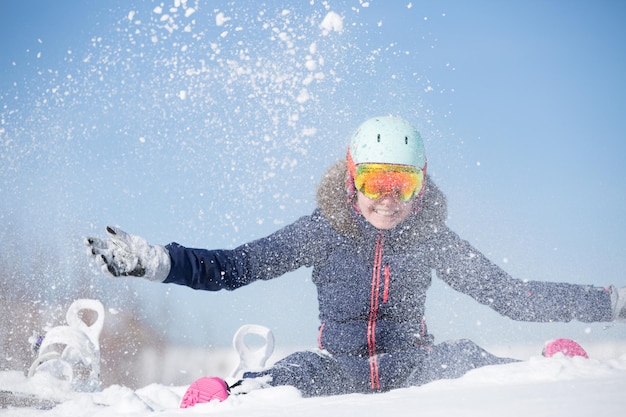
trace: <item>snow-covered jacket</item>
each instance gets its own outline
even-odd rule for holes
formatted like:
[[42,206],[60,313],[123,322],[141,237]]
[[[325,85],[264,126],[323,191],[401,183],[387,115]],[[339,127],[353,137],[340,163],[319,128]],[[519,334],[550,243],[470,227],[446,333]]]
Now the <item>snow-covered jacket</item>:
[[268,236],[229,250],[190,249],[174,243],[167,246],[171,259],[171,271],[165,282],[175,283],[203,290],[232,290],[255,281],[272,279],[303,266],[312,267],[312,279],[317,287],[321,325],[319,338],[320,346],[333,354],[360,355],[371,358],[380,353],[399,351],[426,345],[431,342],[423,320],[426,294],[432,279],[432,271],[454,289],[470,296],[501,314],[516,320],[545,322],[577,320],[587,322],[612,320],[610,293],[602,288],[561,283],[515,280],[446,226],[446,199],[430,178],[426,180],[427,187],[419,209],[401,224],[390,230],[378,230],[356,211],[346,197],[345,185],[346,173],[345,163],[339,162],[330,168],[319,183],[317,197],[318,209]]

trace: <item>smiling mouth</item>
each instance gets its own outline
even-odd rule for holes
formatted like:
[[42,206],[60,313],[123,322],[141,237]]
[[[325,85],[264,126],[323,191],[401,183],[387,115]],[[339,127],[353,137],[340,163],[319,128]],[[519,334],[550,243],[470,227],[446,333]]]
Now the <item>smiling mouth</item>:
[[388,217],[392,217],[398,214],[398,210],[388,209],[374,209],[373,211],[379,215],[381,216]]

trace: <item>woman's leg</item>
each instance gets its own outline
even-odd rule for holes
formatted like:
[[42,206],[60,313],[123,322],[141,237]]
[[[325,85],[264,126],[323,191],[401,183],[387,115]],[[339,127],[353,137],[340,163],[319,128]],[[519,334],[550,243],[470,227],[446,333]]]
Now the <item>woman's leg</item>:
[[269,369],[259,372],[248,372],[243,375],[244,379],[269,377],[268,385],[277,386],[287,385],[297,387],[305,397],[336,395],[352,392],[351,385],[344,375],[341,367],[333,357],[322,352],[312,351],[303,351],[294,353],[282,359]]
[[424,358],[423,365],[412,373],[406,382],[408,386],[422,385],[429,382],[441,379],[453,379],[458,378],[471,370],[485,366],[503,364],[519,361],[515,359],[498,357],[488,352],[469,340],[464,339],[459,341],[445,342],[434,346],[428,350]]

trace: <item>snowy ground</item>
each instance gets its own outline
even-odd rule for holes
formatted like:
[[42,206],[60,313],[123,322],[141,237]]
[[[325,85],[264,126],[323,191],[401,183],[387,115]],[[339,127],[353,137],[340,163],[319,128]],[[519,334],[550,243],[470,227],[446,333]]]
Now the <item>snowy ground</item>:
[[0,416],[30,417],[135,416],[171,416],[198,415],[254,417],[284,415],[304,417],[357,415],[361,417],[388,415],[397,416],[503,416],[512,417],[569,416],[618,416],[626,413],[626,346],[612,344],[586,347],[592,359],[557,357],[549,359],[534,355],[524,362],[476,370],[457,380],[438,381],[424,386],[398,390],[379,395],[363,395],[357,394],[324,398],[302,399],[294,388],[282,387],[256,391],[244,396],[232,397],[223,403],[202,404],[190,409],[177,409],[180,399],[186,387],[152,384],[134,392],[128,388],[119,386],[106,387],[101,393],[69,393],[60,383],[50,383],[42,373],[29,380],[18,372],[0,372],[0,390],[38,391],[48,396],[61,400],[61,404],[50,410],[8,408],[0,409]]

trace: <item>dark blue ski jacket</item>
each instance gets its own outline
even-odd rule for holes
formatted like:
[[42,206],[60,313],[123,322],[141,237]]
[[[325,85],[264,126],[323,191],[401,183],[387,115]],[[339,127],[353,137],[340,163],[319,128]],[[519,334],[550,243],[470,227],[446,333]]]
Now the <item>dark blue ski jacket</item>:
[[455,290],[470,296],[501,314],[516,320],[544,322],[577,320],[591,322],[612,320],[612,309],[609,291],[598,287],[514,279],[446,226],[446,200],[429,177],[420,208],[403,223],[390,230],[378,230],[357,213],[346,197],[345,186],[346,171],[345,162],[332,166],[319,184],[317,198],[318,208],[310,215],[304,217],[268,236],[229,250],[211,250],[186,248],[176,243],[167,246],[171,259],[171,271],[165,282],[174,283],[202,290],[232,290],[258,280],[272,279],[303,266],[312,267],[312,279],[317,287],[321,325],[319,339],[320,347],[334,355],[349,354],[375,358],[377,354],[404,350],[432,343],[423,320],[426,294],[431,283],[432,271]]

